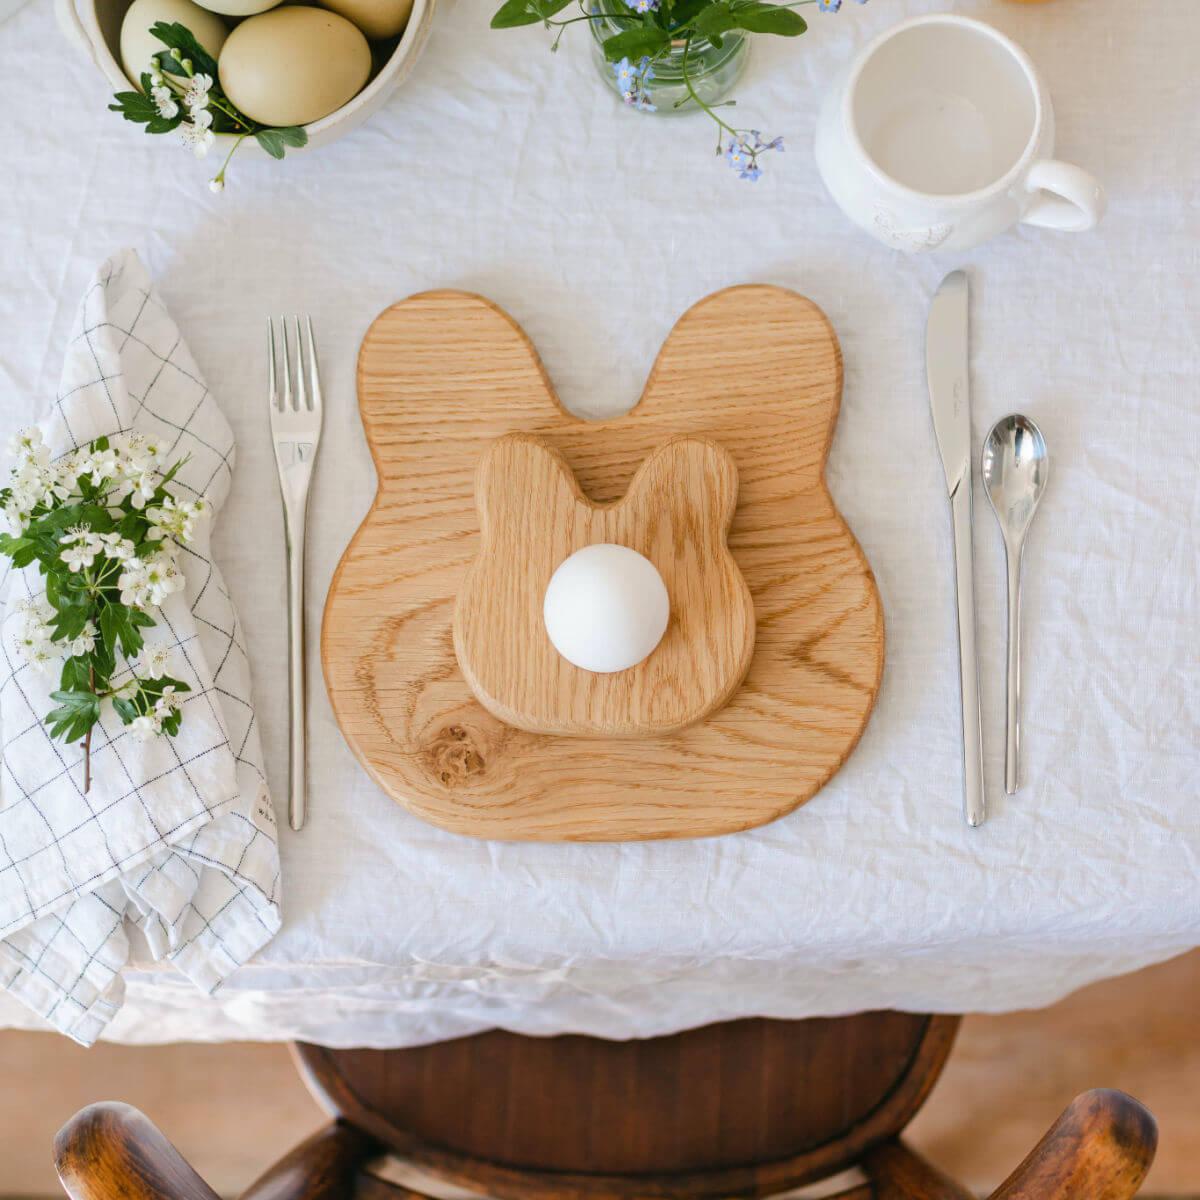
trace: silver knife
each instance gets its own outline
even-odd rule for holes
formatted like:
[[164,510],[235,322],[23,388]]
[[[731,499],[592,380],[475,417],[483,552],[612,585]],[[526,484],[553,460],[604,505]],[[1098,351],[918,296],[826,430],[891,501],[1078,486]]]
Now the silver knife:
[[932,302],[927,323],[926,366],[933,424],[945,474],[953,524],[962,715],[964,815],[969,826],[980,826],[986,818],[979,691],[975,637],[975,607],[973,581],[971,427],[968,376],[968,278],[961,269],[945,277]]

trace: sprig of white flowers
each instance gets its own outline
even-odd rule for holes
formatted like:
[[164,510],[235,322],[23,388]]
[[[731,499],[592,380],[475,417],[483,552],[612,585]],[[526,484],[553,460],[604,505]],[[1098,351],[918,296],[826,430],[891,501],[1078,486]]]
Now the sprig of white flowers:
[[104,438],[53,461],[37,427],[18,432],[8,447],[15,460],[7,487],[0,491],[0,509],[9,532],[0,533],[0,551],[21,568],[36,563],[45,581],[45,591],[22,605],[15,639],[18,652],[33,670],[61,673],[60,688],[51,694],[58,706],[45,718],[52,736],[85,743],[85,790],[90,784],[91,731],[108,703],[135,737],[177,733],[181,721],[180,696],[189,686],[170,676],[171,650],[166,646],[145,644],[141,631],[155,625],[151,612],[186,585],[178,563],[179,548],[192,540],[208,509],[203,499],[183,500],[169,490],[181,462],[163,471],[160,445],[137,433],[114,445]]
[[151,57],[151,69],[139,75],[140,91],[117,92],[109,109],[121,113],[127,120],[143,125],[147,133],[160,134],[177,131],[183,144],[198,158],[206,157],[218,134],[230,135],[229,153],[208,186],[215,192],[224,190],[226,170],[235,151],[248,138],[254,139],[270,156],[283,159],[286,149],[305,146],[308,137],[302,126],[276,127],[258,123],[239,110],[221,88],[216,60],[203,48],[187,27],[177,22],[156,21],[148,32],[165,46]]

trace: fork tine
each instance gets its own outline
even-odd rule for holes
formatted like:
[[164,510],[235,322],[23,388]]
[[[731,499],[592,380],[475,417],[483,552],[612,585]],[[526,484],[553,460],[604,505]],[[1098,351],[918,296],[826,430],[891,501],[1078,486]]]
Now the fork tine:
[[319,371],[319,365],[311,318],[306,316],[307,339],[310,375],[309,379],[312,404],[313,409],[318,413],[322,411],[323,401]]
[[283,377],[284,387],[281,408],[288,411],[294,411],[295,407],[293,394],[291,361],[287,329],[286,317],[280,316],[281,333]]
[[296,348],[296,389],[297,393],[296,406],[298,411],[312,411],[305,378],[305,357],[300,319],[297,314],[293,318]]
[[269,398],[271,407],[277,410],[280,408],[276,374],[276,350],[273,318],[268,317],[269,382]]

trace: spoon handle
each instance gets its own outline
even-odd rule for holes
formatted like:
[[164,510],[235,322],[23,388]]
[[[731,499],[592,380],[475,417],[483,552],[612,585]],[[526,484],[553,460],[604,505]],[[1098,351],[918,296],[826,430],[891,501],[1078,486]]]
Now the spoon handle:
[[1008,795],[1014,794],[1019,786],[1020,696],[1020,625],[1022,544],[1015,547],[1006,547],[1008,607],[1007,663],[1007,732],[1005,766],[1005,788]]

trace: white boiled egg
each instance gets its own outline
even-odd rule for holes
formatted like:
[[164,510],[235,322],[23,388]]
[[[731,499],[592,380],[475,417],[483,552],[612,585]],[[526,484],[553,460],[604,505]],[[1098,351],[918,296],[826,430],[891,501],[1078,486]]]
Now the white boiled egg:
[[371,68],[371,53],[365,37],[350,21],[325,9],[303,6],[284,6],[246,19],[230,33],[218,62],[221,85],[229,99],[239,110],[262,124],[276,126],[305,125],[325,117],[349,101],[366,84]]
[[349,19],[370,39],[383,39],[395,36],[405,28],[412,10],[413,0],[320,0],[323,6]]
[[282,0],[204,0],[204,7],[214,12],[234,17],[242,17],[258,14],[275,7]]
[[645,659],[659,645],[669,620],[669,596],[660,573],[646,557],[627,547],[609,542],[586,546],[566,558],[555,571],[544,595],[543,614],[547,634],[558,652],[571,663],[590,672],[610,673],[628,669]]
[[159,21],[183,24],[211,56],[217,58],[227,37],[227,27],[220,17],[189,0],[133,0],[122,21],[119,46],[122,67],[132,83],[140,89],[140,75],[153,70],[152,56],[168,48],[150,33],[150,28]]

